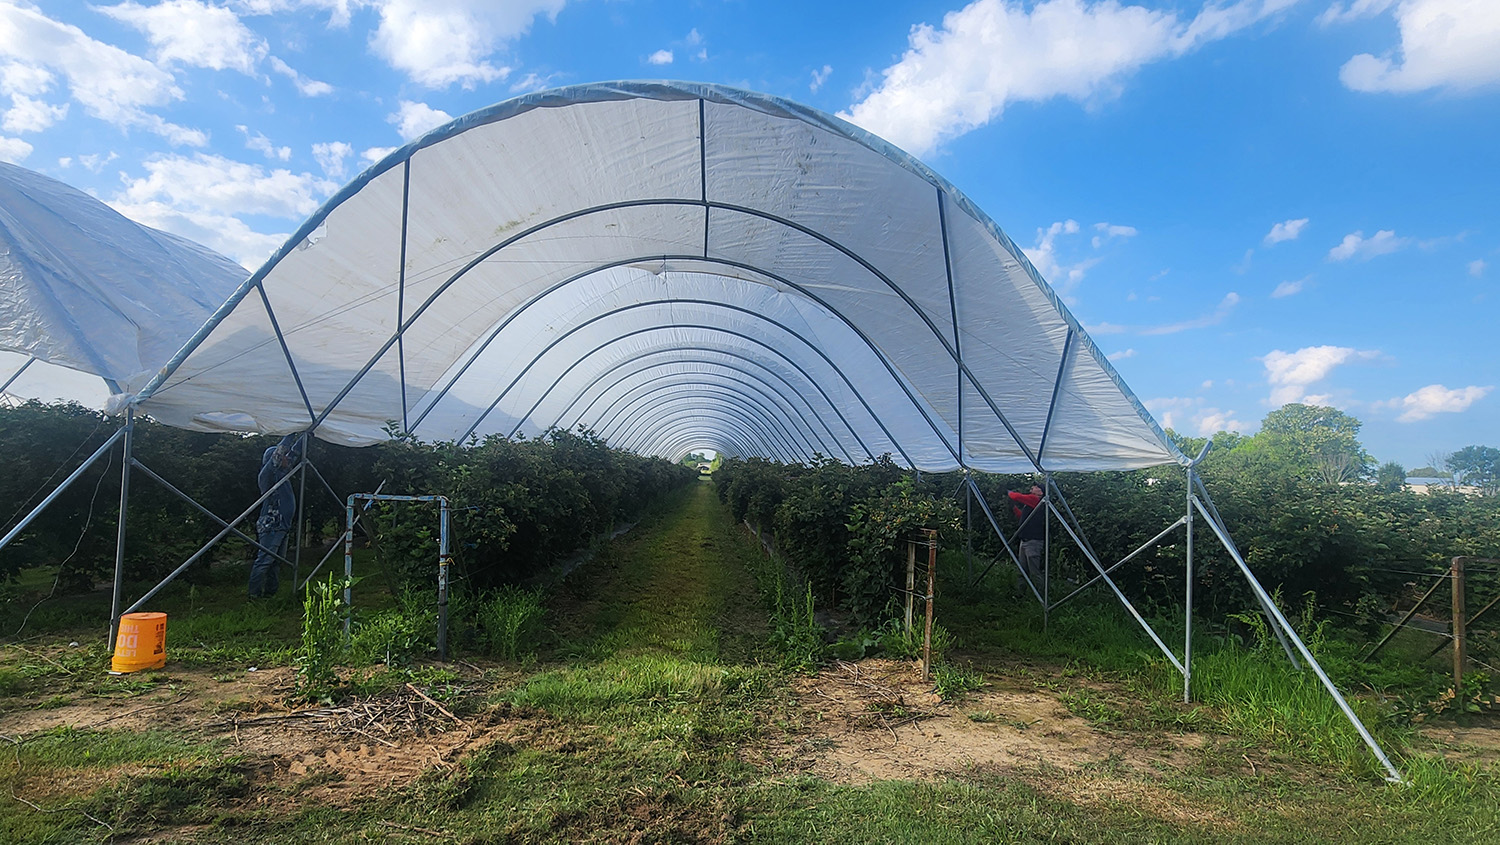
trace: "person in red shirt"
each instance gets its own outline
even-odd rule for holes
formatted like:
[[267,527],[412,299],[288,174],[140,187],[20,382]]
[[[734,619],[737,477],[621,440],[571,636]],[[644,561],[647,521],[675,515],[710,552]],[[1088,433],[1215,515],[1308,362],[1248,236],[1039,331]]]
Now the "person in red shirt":
[[1045,513],[1036,513],[1043,498],[1043,489],[1034,483],[1027,493],[1011,491],[1007,494],[1012,501],[1013,512],[1020,525],[1018,535],[1020,542],[1020,561],[1027,576],[1038,590],[1042,590],[1042,582],[1045,575],[1045,546],[1046,528]]

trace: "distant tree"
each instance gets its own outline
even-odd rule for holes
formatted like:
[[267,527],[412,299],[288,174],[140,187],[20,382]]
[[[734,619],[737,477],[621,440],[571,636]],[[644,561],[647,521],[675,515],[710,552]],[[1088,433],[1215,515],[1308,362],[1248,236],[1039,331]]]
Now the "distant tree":
[[1410,470],[1407,474],[1407,478],[1436,479],[1452,479],[1452,473],[1429,465]]
[[1386,492],[1397,492],[1405,485],[1406,471],[1398,462],[1390,461],[1383,464],[1377,469],[1375,477],[1375,486],[1379,489]]
[[[1441,468],[1446,466],[1451,454],[1443,450],[1432,450],[1425,457],[1427,461],[1429,468]],[[1436,478],[1445,479],[1450,486],[1456,486],[1456,483],[1451,472],[1443,471],[1435,471],[1431,477]]]
[[1262,445],[1300,476],[1330,483],[1338,483],[1366,477],[1374,460],[1364,449],[1358,438],[1361,422],[1356,418],[1332,407],[1291,403],[1270,413],[1263,419],[1261,432],[1256,436]]
[[709,460],[705,454],[696,452],[688,454],[680,462],[685,466],[696,468],[700,464]]
[[1452,472],[1455,483],[1477,487],[1483,495],[1492,496],[1500,492],[1500,449],[1488,446],[1469,445],[1447,456],[1446,467]]

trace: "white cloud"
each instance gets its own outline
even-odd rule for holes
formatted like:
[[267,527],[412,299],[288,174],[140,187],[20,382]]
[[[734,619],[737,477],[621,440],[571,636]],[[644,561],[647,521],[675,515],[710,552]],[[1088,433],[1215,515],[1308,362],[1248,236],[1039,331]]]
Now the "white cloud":
[[673,51],[666,49],[660,49],[650,55],[647,60],[651,65],[668,65],[672,63],[674,59]]
[[1262,358],[1267,374],[1267,380],[1271,386],[1270,404],[1277,407],[1287,404],[1326,397],[1312,397],[1307,395],[1307,388],[1324,379],[1334,368],[1350,361],[1374,358],[1379,354],[1373,351],[1362,351],[1347,347],[1325,346],[1306,347],[1290,353],[1275,349]]
[[307,8],[316,8],[328,11],[330,15],[329,28],[342,29],[349,25],[351,14],[351,6],[359,6],[372,5],[366,0],[234,0],[234,5],[248,14],[259,15],[269,15]]
[[1285,241],[1297,239],[1303,229],[1309,222],[1308,218],[1289,220],[1274,224],[1270,231],[1263,239],[1263,243],[1268,246]]
[[1109,360],[1116,361],[1123,360],[1135,357],[1137,351],[1133,348],[1129,348],[1124,350],[1109,354],[1106,356]]
[[10,95],[40,96],[49,92],[53,86],[55,76],[47,68],[17,63],[10,63],[0,68],[0,92]]
[[1088,325],[1084,327],[1086,332],[1093,337],[1117,334],[1127,333],[1128,327],[1108,322],[1101,323]]
[[68,110],[68,103],[56,106],[16,93],[12,98],[12,107],[4,112],[0,125],[7,131],[19,133],[42,131],[66,117]]
[[1111,224],[1106,222],[1097,223],[1094,227],[1100,234],[1094,236],[1091,242],[1093,247],[1097,249],[1110,240],[1116,238],[1128,238],[1136,236],[1139,232],[1135,227]]
[[71,96],[89,115],[121,128],[141,128],[160,135],[173,144],[201,146],[208,142],[205,133],[173,124],[148,111],[152,107],[164,106],[183,96],[170,75],[147,60],[89,37],[77,27],[50,19],[34,8],[0,3],[0,59],[9,60],[6,65],[19,65],[35,74],[56,74],[65,80]]
[[708,53],[705,45],[705,39],[697,29],[693,27],[685,38],[685,44],[690,47],[699,47],[698,51],[693,55],[694,59],[700,62],[707,61],[708,57]]
[[8,131],[17,133],[42,131],[66,117],[69,104],[53,105],[39,98],[51,91],[55,76],[44,68],[17,63],[9,63],[0,68],[0,92],[11,97],[12,105],[0,119],[0,125]]
[[1467,91],[1500,83],[1500,5],[1490,0],[1365,0],[1359,0],[1347,6],[1334,5],[1319,20],[1328,25],[1392,11],[1400,33],[1400,46],[1380,56],[1366,53],[1353,56],[1340,70],[1340,80],[1351,90],[1366,92],[1410,92],[1438,88]]
[[1481,259],[1477,259],[1466,264],[1469,275],[1477,278],[1482,276],[1487,266],[1486,262]]
[[1282,298],[1301,293],[1310,277],[1305,277],[1301,279],[1283,281],[1272,291],[1271,298]]
[[541,90],[551,86],[555,75],[543,75],[531,72],[509,86],[509,90],[516,94],[527,93]]
[[1422,388],[1402,398],[1391,400],[1386,404],[1404,410],[1396,419],[1400,422],[1412,422],[1426,419],[1439,413],[1457,413],[1465,411],[1476,401],[1493,391],[1493,386],[1470,386],[1451,390],[1440,384],[1433,384]]
[[139,207],[158,202],[183,213],[203,212],[221,215],[258,214],[299,221],[313,212],[339,185],[308,173],[297,174],[285,169],[267,170],[259,165],[237,162],[216,155],[197,154],[190,156],[160,156],[146,161],[144,165],[149,174],[145,178],[128,180],[122,192],[110,202],[117,208]]
[[1411,239],[1398,237],[1392,230],[1381,230],[1367,240],[1361,230],[1346,235],[1340,244],[1329,251],[1328,258],[1335,261],[1342,261],[1357,257],[1362,260],[1367,260],[1376,256],[1392,253],[1407,245]]
[[815,93],[819,90],[826,81],[833,71],[831,65],[825,64],[821,69],[812,71],[811,78],[810,90]]
[[1375,16],[1385,11],[1397,1],[1395,0],[1352,0],[1346,4],[1334,3],[1319,16],[1318,22],[1325,26],[1345,23],[1362,18]]
[[1163,428],[1176,430],[1179,419],[1185,419],[1200,400],[1180,397],[1167,397],[1146,399],[1141,403],[1152,414]]
[[261,153],[268,158],[287,162],[291,156],[291,148],[286,146],[278,148],[274,146],[268,137],[258,131],[252,134],[246,125],[237,125],[236,129],[245,135],[247,148]]
[[1041,276],[1056,288],[1059,294],[1066,297],[1082,280],[1088,269],[1098,263],[1099,258],[1090,258],[1071,264],[1063,264],[1057,256],[1056,241],[1059,236],[1076,234],[1081,230],[1076,220],[1053,222],[1047,229],[1037,229],[1037,246],[1023,251]]
[[0,161],[18,164],[25,160],[34,150],[33,145],[21,139],[0,136]]
[[1195,414],[1192,421],[1196,428],[1197,435],[1203,437],[1209,437],[1221,431],[1242,432],[1251,427],[1244,422],[1234,418],[1234,412],[1221,410],[1217,408],[1204,408]]
[[282,245],[290,233],[264,234],[253,231],[246,223],[232,215],[201,210],[183,210],[163,202],[132,203],[112,201],[110,205],[125,216],[144,224],[188,238],[232,258],[248,269],[257,268],[278,248]]
[[406,140],[412,140],[452,120],[452,116],[442,110],[433,108],[423,103],[402,100],[396,113],[388,116],[387,121],[396,125],[402,138]]
[[273,71],[290,79],[302,96],[312,97],[325,96],[333,93],[333,86],[327,83],[307,78],[276,56],[270,56],[268,61]]
[[509,66],[497,66],[488,61],[500,45],[527,32],[537,14],[553,17],[565,6],[565,0],[513,0],[501,3],[490,0],[373,0],[379,9],[380,24],[370,43],[376,54],[420,84],[435,88],[461,83],[465,88],[506,78],[512,72]]
[[1220,431],[1244,431],[1251,426],[1234,418],[1234,412],[1213,407],[1204,407],[1202,398],[1188,397],[1164,397],[1144,400],[1143,404],[1164,428],[1192,435],[1208,437]]
[[1083,102],[1116,95],[1128,75],[1152,62],[1179,56],[1229,35],[1293,5],[1298,0],[1242,0],[1204,8],[1192,20],[1182,21],[1173,13],[1107,0],[1045,0],[1029,7],[1016,0],[979,0],[944,16],[941,30],[924,23],[911,27],[908,50],[897,63],[885,69],[877,88],[840,115],[919,156],[930,152],[944,140],[961,135],[998,118],[1009,103],[1066,97]]
[[266,43],[248,29],[230,9],[209,5],[198,0],[167,0],[152,6],[143,6],[131,1],[114,6],[96,7],[97,11],[134,27],[146,35],[156,61],[168,65],[179,64],[216,70],[234,70],[253,76],[257,64],[267,53]]
[[295,173],[286,169],[273,169],[205,154],[160,156],[145,161],[146,177],[126,180],[122,191],[108,201],[113,208],[139,222],[184,236],[230,256],[248,267],[259,266],[285,239],[287,234],[264,234],[253,230],[239,216],[250,214],[299,221],[309,215],[338,187],[337,183],[308,173]]
[[382,160],[396,150],[398,147],[371,147],[360,153],[360,158],[369,164],[374,164]]
[[1138,332],[1142,335],[1157,335],[1172,334],[1187,330],[1208,327],[1222,323],[1240,302],[1241,298],[1237,293],[1232,291],[1226,294],[1212,313],[1196,318],[1166,325],[1144,328]]
[[79,163],[91,172],[97,173],[102,172],[104,167],[119,158],[118,154],[112,151],[104,155],[92,154],[87,154],[79,156]]
[[344,180],[346,173],[345,160],[354,153],[351,144],[343,142],[329,142],[327,143],[317,143],[312,146],[312,154],[329,179]]

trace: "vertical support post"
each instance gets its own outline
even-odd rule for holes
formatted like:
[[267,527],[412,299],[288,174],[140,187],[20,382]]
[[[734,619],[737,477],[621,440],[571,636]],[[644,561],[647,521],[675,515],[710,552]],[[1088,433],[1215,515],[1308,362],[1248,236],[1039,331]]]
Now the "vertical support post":
[[1464,557],[1454,557],[1451,564],[1452,586],[1453,669],[1455,696],[1461,695],[1462,683],[1466,659],[1466,634]]
[[1193,484],[1194,470],[1190,465],[1187,469],[1186,510],[1185,624],[1185,635],[1183,669],[1183,699],[1185,703],[1191,702],[1192,636],[1192,623],[1194,588],[1194,567],[1193,548],[1194,533]]
[[1042,592],[1042,607],[1044,615],[1044,632],[1049,628],[1051,607],[1049,594],[1050,588],[1050,508],[1046,506],[1045,500],[1050,498],[1052,487],[1050,473],[1044,473],[1043,502],[1038,504],[1043,512],[1044,528],[1044,560]]
[[292,582],[294,586],[300,581],[300,556],[301,550],[305,543],[303,532],[305,517],[307,461],[309,431],[301,440],[301,452],[299,464],[299,490],[297,496],[297,522],[296,545],[293,554],[293,576]]
[[904,622],[906,631],[911,632],[913,628],[913,607],[915,583],[915,568],[916,546],[915,542],[908,540],[907,547],[906,587]]
[[972,487],[966,483],[965,488],[966,505],[965,510],[965,541],[966,577],[968,585],[972,587],[974,583],[972,543]]
[[353,532],[355,520],[355,495],[350,495],[347,500],[346,510],[345,555],[345,579],[344,600],[346,612],[344,623],[345,640],[349,639],[350,634],[352,611],[352,598],[350,586],[352,579],[352,558]]
[[923,647],[923,682],[929,680],[931,675],[931,646],[934,611],[935,580],[937,547],[937,531],[930,528],[927,532],[929,541],[928,546],[929,553],[928,560],[925,625]]
[[108,648],[113,652],[120,616],[120,612],[124,554],[127,534],[127,522],[133,441],[134,411],[133,407],[127,406],[124,430],[123,451],[119,514],[117,529],[117,542],[110,623],[108,638]]
[[449,543],[450,539],[450,510],[448,500],[440,496],[440,553],[438,569],[438,620],[437,643],[439,660],[447,660],[448,587],[451,558]]

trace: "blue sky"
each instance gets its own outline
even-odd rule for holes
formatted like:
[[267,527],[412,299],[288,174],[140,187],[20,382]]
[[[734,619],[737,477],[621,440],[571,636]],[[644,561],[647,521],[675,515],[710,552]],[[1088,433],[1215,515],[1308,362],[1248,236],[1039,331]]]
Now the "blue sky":
[[0,1],[0,156],[86,190],[138,221],[196,239],[253,268],[334,191],[390,149],[458,115],[535,89],[611,79],[669,78],[724,83],[784,96],[848,118],[917,155],[966,193],[1021,245],[1162,424],[1196,436],[1224,428],[1253,434],[1265,413],[1289,400],[1331,404],[1364,420],[1364,443],[1376,457],[1414,467],[1473,442],[1500,446],[1500,362],[1491,336],[1500,316],[1500,3],[1493,0],[1108,0],[847,3],[611,0],[180,0],[114,3]]

